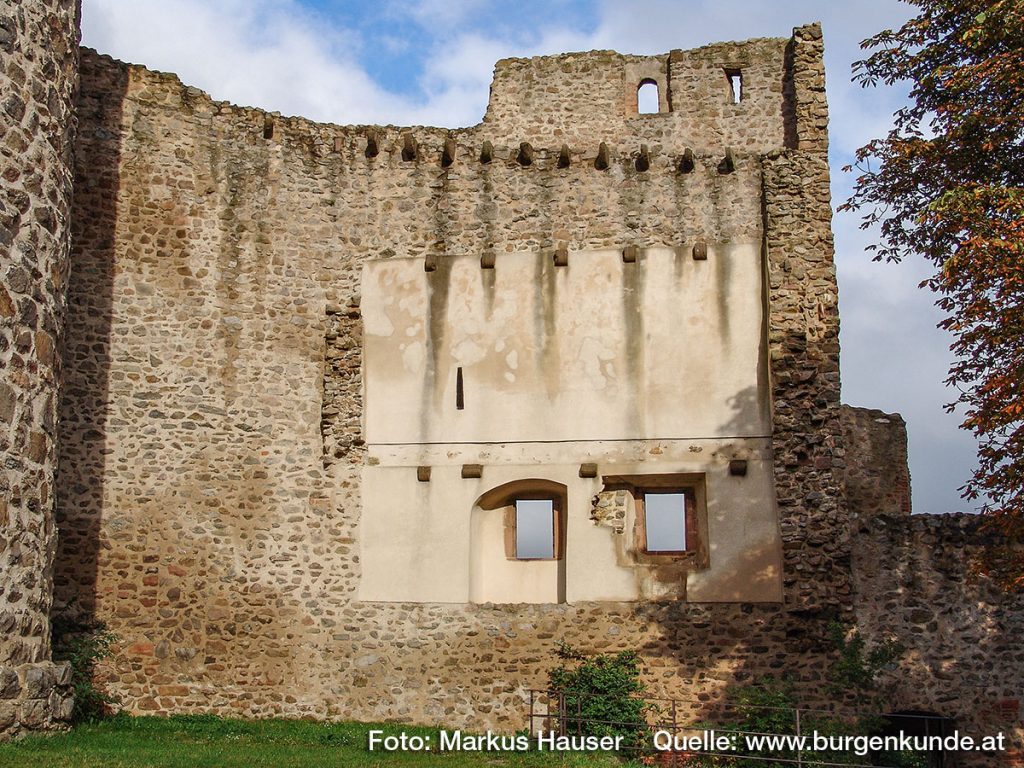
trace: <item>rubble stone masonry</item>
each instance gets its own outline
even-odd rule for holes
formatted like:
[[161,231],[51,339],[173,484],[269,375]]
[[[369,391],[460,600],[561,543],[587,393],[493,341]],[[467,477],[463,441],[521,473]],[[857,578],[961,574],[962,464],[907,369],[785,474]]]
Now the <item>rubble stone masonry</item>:
[[[855,622],[871,640],[909,632],[912,638],[892,707],[953,716],[976,730],[992,726],[980,713],[1008,713],[1022,691],[1021,605],[970,574],[969,555],[984,536],[969,517],[910,517],[899,417],[840,408],[837,286],[832,245],[822,38],[817,25],[798,28],[791,38],[725,43],[655,56],[629,56],[607,51],[500,61],[482,124],[461,130],[326,125],[218,102],[173,77],[82,50],[71,215],[70,142],[77,53],[74,6],[66,2],[31,0],[0,12],[3,168],[0,414],[2,537],[0,541],[0,732],[66,716],[66,671],[48,663],[54,497],[59,536],[53,597],[56,616],[105,622],[121,640],[102,680],[129,711],[392,720],[480,728],[524,726],[529,689],[544,685],[560,641],[590,652],[638,649],[652,694],[690,700],[695,717],[760,674],[785,675],[803,703],[827,706],[828,621]],[[377,459],[365,443],[361,274],[366,260],[416,256],[436,265],[455,255],[481,259],[481,280],[509,254],[667,247],[688,258],[703,248],[721,280],[734,268],[716,245],[760,242],[765,290],[762,377],[769,392],[743,393],[767,404],[783,559],[782,603],[701,603],[673,600],[516,605],[360,602],[360,476]],[[659,85],[660,113],[637,115],[636,88],[647,80]],[[487,446],[461,445],[460,462],[486,466]],[[663,448],[653,441],[630,447],[654,467]],[[743,99],[733,100],[729,76],[741,76]],[[723,434],[742,435],[749,424],[722,424]]]
[[[73,270],[65,397],[62,404],[60,606],[104,619],[124,641],[107,681],[132,711],[201,711],[438,721],[477,727],[523,725],[527,688],[543,684],[561,639],[591,651],[642,648],[654,692],[694,698],[695,709],[726,694],[730,685],[782,669],[815,697],[827,663],[822,617],[851,610],[840,479],[837,298],[831,245],[820,29],[809,26],[792,39],[718,45],[656,58],[602,52],[499,62],[488,113],[481,125],[461,131],[324,126],[216,102],[174,78],[83,51]],[[359,602],[359,468],[368,459],[360,431],[360,271],[367,257],[492,256],[499,271],[503,253],[659,246],[691,250],[695,242],[765,241],[770,317],[764,343],[772,365],[777,491],[786,561],[785,604],[755,606],[674,602],[512,606]],[[650,72],[660,72],[674,104],[696,107],[640,116],[624,102]],[[730,104],[724,64],[743,70],[744,100]],[[553,85],[541,101],[521,89],[549,76]]]
[[0,4],[0,736],[25,728],[45,728],[70,715],[69,668],[51,663],[49,617],[52,595],[52,568],[56,542],[54,469],[57,450],[57,416],[70,232],[68,226],[72,182],[73,108],[78,76],[78,8],[67,0]]

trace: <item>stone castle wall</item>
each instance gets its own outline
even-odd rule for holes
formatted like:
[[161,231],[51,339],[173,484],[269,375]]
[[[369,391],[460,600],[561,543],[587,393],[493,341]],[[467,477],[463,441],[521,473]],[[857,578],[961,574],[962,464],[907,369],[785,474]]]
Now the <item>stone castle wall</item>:
[[924,712],[953,719],[960,731],[975,736],[1006,734],[1008,754],[965,755],[965,764],[1018,764],[1024,757],[1024,726],[1019,703],[1024,684],[1024,595],[1008,595],[972,569],[981,549],[998,543],[998,537],[985,530],[985,518],[969,514],[902,515],[890,514],[863,515],[855,529],[854,557],[856,625],[867,638],[898,638],[905,651],[896,667],[883,679],[891,712]]
[[974,565],[983,548],[1003,544],[999,536],[985,529],[985,518],[968,514],[910,515],[906,427],[900,415],[844,406],[840,413],[846,447],[845,482],[852,521],[852,565],[855,626],[870,640],[897,639],[905,649],[896,667],[884,674],[881,683],[890,712],[922,713],[952,719],[962,732],[975,736],[1006,734],[1008,754],[973,754],[961,756],[965,764],[1006,764],[1024,757],[1024,738],[1019,701],[1024,684],[1024,596],[1005,593],[977,573]]
[[862,518],[881,514],[896,516],[911,514],[911,480],[909,476],[906,425],[900,414],[890,414],[877,410],[844,406],[841,410],[841,423],[845,441],[849,447],[845,463],[845,482],[847,502],[852,515]]
[[69,669],[51,662],[49,616],[52,593],[52,567],[57,535],[54,517],[58,395],[61,379],[61,357],[68,261],[74,127],[73,107],[78,77],[78,8],[69,0],[47,0],[43,2],[0,5],[0,318],[0,736],[23,729],[50,727],[70,715]]
[[[488,116],[480,126],[458,131],[327,126],[218,103],[173,78],[83,52],[72,290],[60,481],[61,548],[57,599],[64,612],[102,618],[124,641],[107,673],[111,686],[133,711],[198,711],[400,719],[482,725],[523,724],[526,687],[541,685],[563,638],[591,651],[642,648],[655,692],[713,700],[735,682],[784,667],[814,697],[825,663],[821,615],[850,608],[840,475],[836,293],[830,230],[820,29],[800,28],[793,39],[718,46],[658,58],[601,53],[499,63]],[[461,255],[494,258],[499,271],[503,253],[659,246],[687,250],[699,241],[765,241],[769,316],[764,341],[776,430],[775,468],[786,566],[785,605],[583,603],[527,607],[359,602],[359,482],[366,451],[359,421],[360,267],[365,258]],[[636,115],[629,107],[576,109],[570,121],[560,99],[620,99],[643,78],[671,71],[673,99],[684,105],[687,60],[694,94],[715,101],[714,113]],[[529,67],[564,72],[560,93],[516,111],[510,107]],[[731,105],[724,67],[743,67],[745,101]]]
[[[910,518],[896,419],[839,407],[838,320],[830,222],[826,110],[820,29],[803,26],[788,40],[755,40],[643,58],[603,52],[498,62],[488,113],[481,125],[463,130],[329,126],[219,103],[172,77],[82,52],[69,281],[65,265],[75,21],[71,6],[49,0],[0,14],[0,46],[18,54],[5,60],[4,153],[45,161],[11,165],[5,177],[0,412],[6,419],[1,598],[11,632],[0,646],[0,730],[67,715],[67,670],[49,664],[48,624],[53,497],[60,531],[54,594],[58,616],[104,620],[122,640],[103,678],[129,711],[339,717],[507,727],[523,725],[528,688],[542,685],[561,640],[591,652],[639,648],[652,693],[692,699],[695,714],[760,674],[786,675],[803,702],[829,704],[821,686],[831,659],[824,626],[837,615],[877,640],[901,630],[913,633],[904,686],[893,706],[958,717],[982,732],[1007,715],[1020,689],[1019,605],[969,575],[969,554],[985,538],[971,518]],[[475,256],[501,267],[502,253],[642,247],[690,248],[698,243],[763,242],[766,318],[763,340],[770,392],[776,499],[784,557],[783,604],[698,604],[681,601],[534,605],[409,604],[358,601],[361,467],[371,461],[362,429],[360,267],[367,258]],[[658,83],[663,113],[636,115],[636,85],[646,79]],[[726,72],[742,72],[744,100],[731,104]],[[67,282],[70,320],[60,357],[63,287]],[[54,407],[63,359],[59,440],[54,439]]]

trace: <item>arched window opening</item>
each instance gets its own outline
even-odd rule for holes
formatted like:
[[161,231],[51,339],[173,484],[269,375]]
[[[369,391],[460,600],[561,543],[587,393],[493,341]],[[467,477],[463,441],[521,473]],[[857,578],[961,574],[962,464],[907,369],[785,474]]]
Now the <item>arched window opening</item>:
[[478,498],[473,507],[470,526],[470,601],[476,603],[559,603],[565,600],[565,541],[567,489],[564,484],[540,478],[525,478],[506,483],[491,489]]
[[637,91],[638,114],[655,114],[660,112],[659,88],[657,83],[654,80],[646,79],[639,84]]

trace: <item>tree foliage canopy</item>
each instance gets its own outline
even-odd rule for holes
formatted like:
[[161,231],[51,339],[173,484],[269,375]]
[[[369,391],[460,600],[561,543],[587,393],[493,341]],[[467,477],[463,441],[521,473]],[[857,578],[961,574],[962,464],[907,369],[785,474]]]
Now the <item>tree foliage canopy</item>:
[[1024,587],[1024,559],[1018,546],[1024,534],[1024,2],[1020,0],[904,0],[917,8],[917,15],[899,29],[883,31],[861,44],[871,55],[854,65],[854,79],[864,86],[910,82],[910,103],[895,113],[893,129],[857,151],[855,191],[841,209],[863,212],[863,227],[878,226],[882,241],[874,247],[876,259],[896,261],[915,254],[932,261],[937,272],[922,284],[938,294],[937,304],[946,314],[940,326],[952,332],[955,359],[946,382],[960,393],[949,409],[962,406],[964,426],[979,439],[979,466],[962,490],[966,499],[979,500],[1009,545],[992,549],[984,567],[1010,586]]

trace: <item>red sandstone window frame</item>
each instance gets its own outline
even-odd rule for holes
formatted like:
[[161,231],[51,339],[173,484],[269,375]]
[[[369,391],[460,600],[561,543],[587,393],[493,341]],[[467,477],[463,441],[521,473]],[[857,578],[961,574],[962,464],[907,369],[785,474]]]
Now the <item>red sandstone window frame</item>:
[[[708,537],[707,492],[706,477],[704,473],[670,473],[672,474],[604,476],[604,490],[625,490],[632,496],[634,513],[631,552],[633,561],[638,565],[660,566],[665,565],[681,566],[690,570],[706,569],[710,562]],[[686,497],[685,525],[686,549],[677,551],[649,550],[647,546],[645,505],[644,500],[647,493],[659,494],[670,493],[680,493]]]
[[[543,562],[558,561],[564,559],[565,525],[564,505],[558,495],[547,492],[520,492],[509,498],[504,515],[504,546],[506,559],[521,562]],[[519,557],[517,550],[517,529],[518,517],[516,501],[550,501],[552,506],[552,557]]]
[[[634,527],[638,552],[652,556],[669,556],[682,557],[691,553],[699,539],[697,520],[697,502],[694,487],[682,486],[675,488],[652,488],[638,489],[634,495],[636,507],[636,522]],[[683,522],[684,548],[679,550],[667,549],[652,549],[648,534],[647,496],[667,494],[680,495],[684,498]]]

